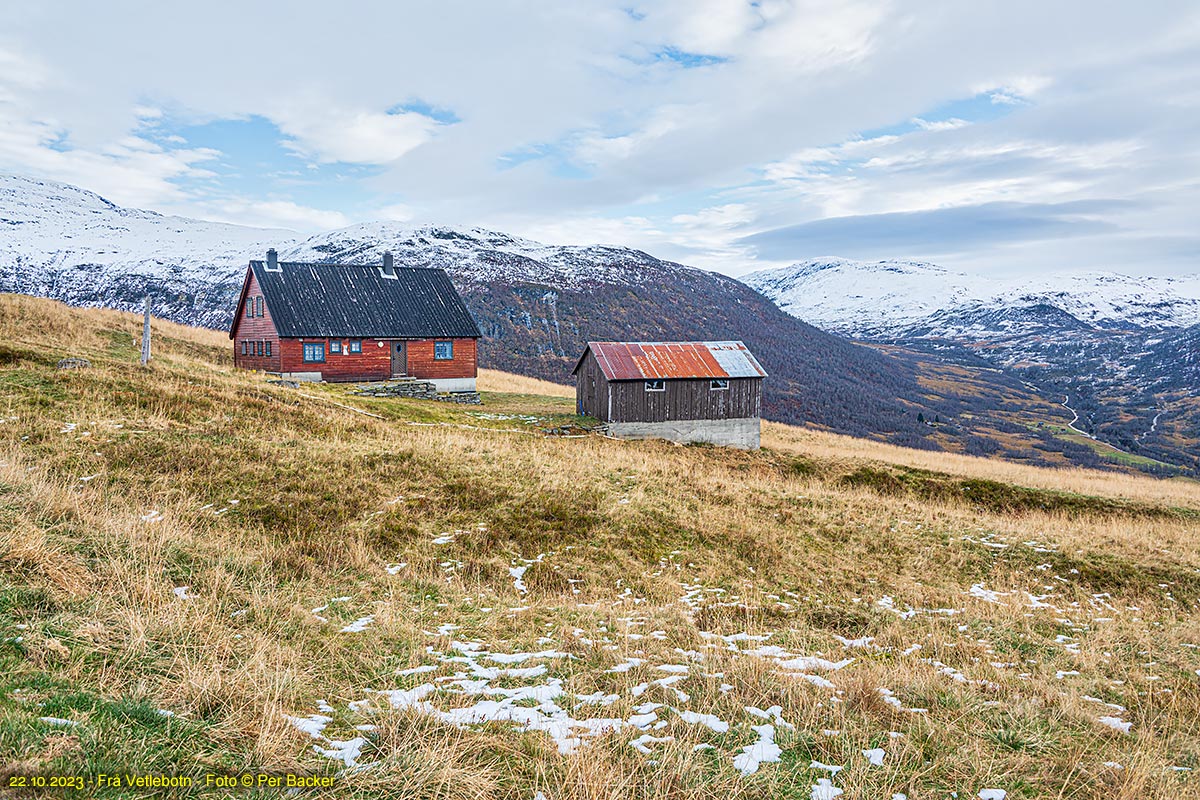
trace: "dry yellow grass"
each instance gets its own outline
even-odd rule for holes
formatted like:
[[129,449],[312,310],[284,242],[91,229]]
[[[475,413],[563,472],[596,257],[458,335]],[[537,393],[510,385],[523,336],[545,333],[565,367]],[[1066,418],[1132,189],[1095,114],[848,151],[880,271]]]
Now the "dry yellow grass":
[[[916,452],[767,424],[764,453],[536,435],[539,425],[570,416],[572,401],[525,378],[487,375],[482,410],[411,401],[347,398],[337,386],[314,386],[310,392],[379,414],[370,418],[230,370],[219,336],[163,326],[158,358],[147,371],[135,366],[134,317],[2,297],[0,386],[0,762],[26,770],[184,772],[291,768],[339,775],[337,796],[473,798],[613,798],[810,797],[823,763],[846,767],[834,780],[851,797],[973,797],[984,787],[1006,788],[1010,797],[1167,798],[1200,796],[1193,775],[1171,767],[1200,767],[1200,648],[1194,609],[1200,592],[1197,517],[1167,507],[1195,507],[1190,487],[1022,467]],[[957,497],[892,494],[844,480],[849,471],[871,465],[909,467],[1140,503],[1042,511],[1035,502],[1011,512]],[[561,756],[550,734],[497,721],[461,728],[436,717],[560,680],[558,706],[576,719],[618,719],[623,723]],[[732,760],[771,723],[782,759],[744,777]],[[312,751],[363,738],[359,773]],[[396,709],[372,690],[415,690],[426,684],[441,688]],[[798,670],[762,647],[849,665]],[[288,721],[316,714],[330,718],[318,739]],[[57,372],[53,358],[86,354],[92,370]],[[731,728],[719,733],[672,710],[713,714]],[[544,674],[480,677],[476,669],[542,667]],[[541,696],[508,703],[509,713],[534,713]],[[562,653],[510,663],[481,654]],[[747,713],[746,706],[779,709],[784,724]],[[1108,714],[1132,724],[1125,735],[1098,722]],[[649,755],[629,745],[644,733],[672,740],[648,742]],[[70,732],[37,721],[43,715],[77,722]],[[871,766],[862,750],[884,748],[884,767]],[[654,716],[647,731],[628,726],[638,714]],[[64,732],[84,738],[87,751],[64,743]],[[359,633],[341,630],[370,616]]]
[[1075,468],[1047,469],[1002,460],[935,451],[909,449],[881,442],[769,422],[763,422],[763,446],[836,460],[857,461],[868,460],[942,472],[967,477],[988,479],[1021,486],[1156,503],[1164,503],[1200,510],[1200,482],[1186,478],[1159,479],[1133,473]]
[[485,392],[538,395],[553,397],[573,398],[575,394],[572,388],[543,380],[489,369],[480,369],[477,382],[479,390]]

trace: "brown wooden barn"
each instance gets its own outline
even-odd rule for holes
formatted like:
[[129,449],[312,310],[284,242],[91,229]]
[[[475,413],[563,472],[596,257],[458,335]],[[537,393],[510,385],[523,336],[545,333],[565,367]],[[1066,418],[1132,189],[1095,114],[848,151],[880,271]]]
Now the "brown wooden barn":
[[766,372],[741,341],[713,342],[589,342],[575,367],[578,412],[603,421],[610,434],[624,438],[662,438],[683,442],[706,442],[749,449],[759,448],[762,387]]
[[410,376],[433,383],[439,392],[475,391],[479,329],[445,271],[439,269],[397,267],[390,253],[385,253],[382,265],[334,265],[279,261],[273,249],[265,261],[250,260],[230,332],[237,367],[266,371],[292,380],[371,381]]

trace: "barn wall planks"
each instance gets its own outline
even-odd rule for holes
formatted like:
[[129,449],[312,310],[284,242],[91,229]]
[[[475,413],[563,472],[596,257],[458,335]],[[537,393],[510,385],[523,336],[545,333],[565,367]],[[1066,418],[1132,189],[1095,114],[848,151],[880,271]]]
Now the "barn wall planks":
[[607,416],[608,391],[609,383],[595,358],[589,353],[582,363],[576,375],[576,388],[577,410],[581,413],[597,419],[606,420]]
[[416,340],[408,342],[408,366],[409,374],[421,378],[472,378],[477,377],[476,343],[475,339],[453,339],[453,360],[438,360],[434,358],[434,342],[443,340]]
[[594,355],[589,351],[582,360],[576,373],[576,392],[577,406],[582,413],[607,422],[661,422],[679,420],[710,420],[755,418],[761,416],[762,378],[729,378],[727,390],[713,390],[709,379],[670,379],[664,381],[665,391],[647,392],[644,380],[608,381]]
[[759,417],[761,413],[761,378],[746,378],[742,379],[729,379],[727,390],[712,390],[709,379],[674,379],[664,381],[665,392],[645,391],[645,381],[620,381],[610,383],[612,400],[609,422],[663,422],[673,420],[709,420]]
[[[333,382],[372,380],[385,380],[392,377],[391,347],[394,340],[363,339],[361,353],[349,353],[349,339],[332,340],[313,337],[302,337],[297,339],[285,339],[281,341],[282,366],[277,370],[287,374],[306,373],[320,373],[322,380]],[[407,376],[424,379],[476,378],[476,344],[474,339],[455,339],[453,347],[454,358],[450,360],[437,360],[433,359],[435,342],[448,340],[408,340]],[[324,343],[325,362],[304,362],[302,346],[306,343]],[[342,353],[330,352],[329,341],[340,341]]]
[[[269,307],[264,303],[263,316],[246,317],[245,308],[238,307],[239,316],[236,321],[235,356],[235,366],[239,368],[275,372],[280,371],[281,362],[279,340]],[[245,295],[246,308],[253,308],[257,298],[262,298],[262,293],[252,272]],[[244,341],[248,346],[247,351],[257,354],[262,342],[270,342],[271,356],[242,355]]]
[[[292,374],[296,373],[319,372],[325,381],[384,380],[391,377],[391,359],[387,341],[381,344],[378,340],[362,340],[362,353],[348,353],[348,340],[342,341],[342,353],[332,353],[329,349],[329,340],[315,338],[286,339],[281,342],[283,357],[282,372]],[[305,342],[325,344],[325,363],[304,362],[303,357],[303,346]]]

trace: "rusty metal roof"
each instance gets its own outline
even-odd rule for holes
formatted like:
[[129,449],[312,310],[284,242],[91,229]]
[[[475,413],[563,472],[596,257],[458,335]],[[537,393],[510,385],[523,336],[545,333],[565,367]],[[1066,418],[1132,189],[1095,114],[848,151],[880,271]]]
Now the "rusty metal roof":
[[589,349],[594,354],[606,378],[611,381],[653,379],[726,378],[766,378],[765,371],[741,341],[718,341],[714,342],[589,342],[575,368],[576,372]]

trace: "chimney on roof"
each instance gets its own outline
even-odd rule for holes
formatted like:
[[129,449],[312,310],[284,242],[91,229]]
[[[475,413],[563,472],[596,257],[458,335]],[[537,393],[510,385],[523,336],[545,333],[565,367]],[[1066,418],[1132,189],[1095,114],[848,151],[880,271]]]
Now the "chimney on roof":
[[270,248],[267,252],[267,259],[266,268],[269,270],[278,270],[278,259],[277,252],[274,248]]
[[385,251],[383,254],[383,275],[390,277],[394,277],[395,273],[393,256],[390,251]]

